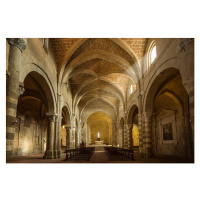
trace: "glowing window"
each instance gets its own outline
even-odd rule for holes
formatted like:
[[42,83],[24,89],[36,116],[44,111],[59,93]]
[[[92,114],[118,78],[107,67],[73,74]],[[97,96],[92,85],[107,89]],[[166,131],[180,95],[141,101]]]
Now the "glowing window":
[[131,83],[130,92],[131,94],[133,91],[133,85]]
[[156,57],[156,46],[154,46],[151,53],[151,62],[152,64],[155,59]]

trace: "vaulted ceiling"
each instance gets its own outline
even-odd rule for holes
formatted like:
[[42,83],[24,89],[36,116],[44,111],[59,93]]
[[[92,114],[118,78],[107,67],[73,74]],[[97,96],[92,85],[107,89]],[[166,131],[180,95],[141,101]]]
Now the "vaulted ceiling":
[[123,39],[111,38],[93,38],[87,39],[67,38],[61,39],[50,39],[53,45],[56,61],[57,62],[62,83],[67,84],[71,88],[73,100],[73,105],[78,107],[81,112],[91,109],[97,108],[105,109],[110,108],[115,112],[117,112],[117,108],[126,101],[127,93],[130,89],[131,85],[135,86],[137,83],[141,75],[141,69],[140,67],[142,58],[144,54],[147,41],[145,38],[127,38]]

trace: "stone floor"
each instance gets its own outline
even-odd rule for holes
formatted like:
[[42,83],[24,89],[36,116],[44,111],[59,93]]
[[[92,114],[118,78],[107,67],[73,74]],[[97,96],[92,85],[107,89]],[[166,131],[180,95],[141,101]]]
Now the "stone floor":
[[43,159],[43,154],[38,154],[23,156],[12,158],[7,159],[7,163],[67,163],[65,164],[72,163],[84,163],[88,164],[93,163],[130,163],[134,164],[135,163],[194,163],[194,161],[188,159],[177,157],[162,156],[149,158],[140,158],[138,150],[134,152],[135,161],[132,160],[127,158],[124,158],[122,162],[122,160],[118,160],[110,161],[105,151],[103,146],[96,146],[95,149],[95,151],[93,155],[90,160],[91,161],[78,160],[80,161],[75,160],[71,160],[65,161],[65,154],[63,154],[61,158],[57,159]]

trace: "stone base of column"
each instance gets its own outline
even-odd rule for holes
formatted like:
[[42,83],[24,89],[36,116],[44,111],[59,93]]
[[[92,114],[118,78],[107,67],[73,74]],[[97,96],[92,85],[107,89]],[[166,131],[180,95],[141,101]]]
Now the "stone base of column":
[[58,154],[57,150],[54,150],[54,157],[55,159],[58,158]]
[[44,157],[42,158],[49,159],[54,159],[54,151],[50,150],[48,150],[47,152],[46,150]]
[[13,156],[13,152],[11,151],[6,151],[6,159],[9,158],[11,158]]
[[62,155],[62,151],[61,150],[57,150],[57,158],[60,158]]

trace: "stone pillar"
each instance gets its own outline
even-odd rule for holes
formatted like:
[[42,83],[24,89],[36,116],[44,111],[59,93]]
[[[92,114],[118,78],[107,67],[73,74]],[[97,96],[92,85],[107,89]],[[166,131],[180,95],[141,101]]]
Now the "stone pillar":
[[26,46],[26,42],[24,39],[18,38],[14,38],[10,39],[7,39],[10,46],[9,58],[8,69],[10,74],[8,79],[7,80],[7,85],[6,90],[7,88],[6,95],[6,156],[7,158],[12,157],[13,153],[13,145],[15,130],[15,125],[17,124],[16,117],[17,109],[17,105],[19,93],[19,77],[21,65],[21,57],[22,53]]
[[118,129],[118,143],[120,148],[123,148],[123,129]]
[[127,124],[126,128],[127,132],[127,145],[128,143],[127,147],[128,149],[132,149],[133,145],[132,130],[133,125],[131,124]]
[[191,131],[192,145],[192,150],[194,153],[194,83],[193,81],[190,81],[189,85],[188,83],[189,88],[188,86],[189,98],[189,102],[190,118],[190,127]]
[[156,113],[153,113],[152,116],[152,134],[153,148],[153,152],[156,153],[157,152],[157,148],[158,140],[156,142]]
[[142,123],[142,114],[138,114],[138,125],[139,139],[139,151],[140,157],[144,157],[143,142],[143,138]]
[[140,157],[144,157],[144,153],[143,142],[143,122],[142,107],[142,95],[140,95],[142,94],[138,95],[138,124],[139,140],[139,151]]
[[58,120],[58,115],[55,115],[55,124],[54,139],[54,158],[60,158],[60,153],[58,156],[58,148],[59,150],[58,144],[60,140],[58,138],[58,133],[59,125],[58,127],[59,122],[58,124],[59,118]]
[[71,133],[70,142],[71,144],[70,145],[72,149],[75,149],[75,127],[72,127]]
[[61,144],[61,129],[62,115],[63,99],[64,98],[60,95],[58,95],[58,126],[57,141],[57,156],[59,159],[62,155]]
[[128,149],[128,130],[125,124],[124,126],[124,147],[122,148],[127,149]]
[[152,141],[152,132],[151,121],[152,113],[148,112],[147,112],[145,113],[144,113],[145,129],[145,137],[143,137],[144,139],[143,143],[145,143],[145,151],[146,157],[151,157],[153,156]]
[[43,126],[41,126],[41,153],[44,153],[44,143],[45,131],[45,127]]
[[54,157],[54,143],[55,127],[55,115],[47,115],[47,116],[49,120],[48,131],[48,136],[47,134],[48,139],[47,143],[47,147],[44,158],[51,159],[55,158]]
[[192,158],[194,154],[193,149],[193,145],[192,138],[190,134],[190,119],[189,112],[185,112],[184,115],[184,127],[186,139],[187,149],[186,148],[187,152],[187,157]]
[[66,127],[66,148],[69,149],[70,149],[70,127]]
[[75,148],[79,148],[80,144],[79,146],[79,130],[77,128],[75,131]]

